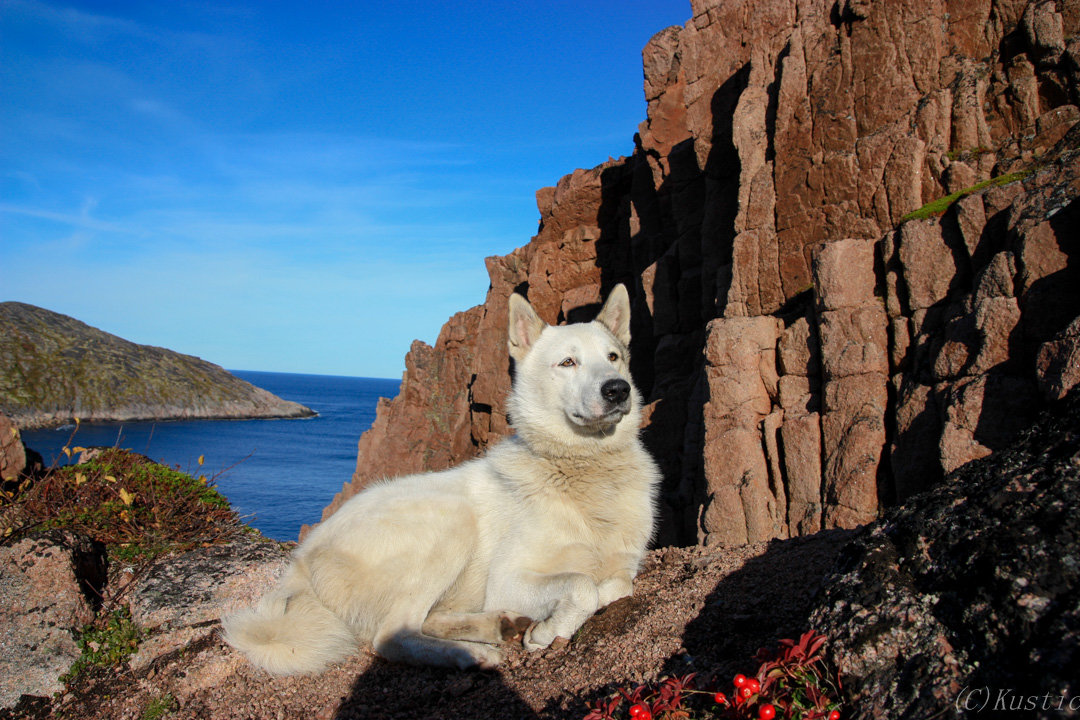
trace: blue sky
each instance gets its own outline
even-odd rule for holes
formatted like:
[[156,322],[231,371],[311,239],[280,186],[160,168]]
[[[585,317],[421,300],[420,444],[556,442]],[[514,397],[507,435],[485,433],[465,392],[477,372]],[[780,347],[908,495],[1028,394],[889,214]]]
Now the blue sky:
[[71,4],[36,0],[4,0],[0,13],[0,297],[47,307],[139,343],[165,346],[235,369],[399,377],[411,339],[433,340],[449,315],[482,302],[488,285],[483,258],[524,245],[538,228],[534,192],[573,170],[632,152],[636,125],[645,118],[640,51],[652,34],[690,18],[688,0],[463,3],[187,1]]

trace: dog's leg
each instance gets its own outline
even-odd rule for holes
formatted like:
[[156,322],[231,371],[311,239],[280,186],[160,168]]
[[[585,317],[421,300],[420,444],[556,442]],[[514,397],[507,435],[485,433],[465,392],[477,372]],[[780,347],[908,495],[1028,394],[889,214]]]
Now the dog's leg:
[[374,650],[388,660],[414,665],[430,665],[464,669],[476,668],[489,669],[496,667],[501,663],[502,657],[498,649],[485,644],[431,637],[416,630],[404,628],[392,632],[376,635],[373,641]]
[[530,618],[510,612],[494,611],[475,613],[465,613],[434,611],[427,617],[421,629],[425,635],[438,638],[495,644],[520,642],[528,628],[534,622]]
[[613,575],[605,579],[598,584],[599,607],[605,607],[616,600],[632,595],[633,589],[633,583],[632,576],[628,571]]
[[612,553],[604,558],[597,573],[599,597],[599,606],[602,608],[621,598],[632,595],[634,579],[637,575],[643,558],[644,550],[637,552],[618,552]]
[[556,637],[570,638],[584,622],[599,609],[599,594],[597,586],[589,577],[581,573],[568,572],[555,574],[526,573],[519,576],[520,587],[531,597],[531,604],[551,609],[547,617],[533,625],[525,634],[523,645],[528,650],[536,650],[549,646]]
[[631,595],[633,591],[633,582],[641,562],[641,553],[620,553],[611,555],[603,565],[606,570],[606,574],[600,574],[598,583],[599,597],[599,607],[605,607],[616,600]]

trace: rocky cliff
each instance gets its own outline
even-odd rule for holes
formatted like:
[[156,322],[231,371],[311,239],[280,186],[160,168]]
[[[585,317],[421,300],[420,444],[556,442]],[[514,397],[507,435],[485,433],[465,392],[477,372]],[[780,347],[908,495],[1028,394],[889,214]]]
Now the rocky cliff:
[[78,419],[86,421],[112,421],[312,416],[314,412],[298,403],[287,401],[234,376],[215,364],[165,349],[132,343],[61,314],[22,303],[0,302],[0,412],[9,416],[19,427],[28,428],[62,424]]
[[399,397],[381,404],[374,426],[360,439],[357,471],[325,513],[375,477],[441,468],[477,454],[508,431],[504,400],[509,383],[505,336],[507,296],[523,291],[548,323],[585,319],[614,283],[627,283],[634,303],[633,373],[649,402],[644,435],[665,471],[661,543],[739,544],[857,525],[1012,437],[1045,398],[1059,396],[1077,380],[1077,262],[1078,135],[1068,132],[1080,116],[1080,4],[1074,0],[781,0],[765,3],[694,0],[689,22],[658,33],[643,51],[647,112],[632,156],[573,173],[537,193],[541,224],[534,239],[509,255],[486,260],[491,282],[486,303],[450,318],[434,346],[413,344]]

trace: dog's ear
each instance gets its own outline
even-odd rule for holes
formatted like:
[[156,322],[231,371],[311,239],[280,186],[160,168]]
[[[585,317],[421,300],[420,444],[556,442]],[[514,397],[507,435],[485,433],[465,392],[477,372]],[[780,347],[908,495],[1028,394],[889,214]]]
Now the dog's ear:
[[624,345],[629,346],[630,340],[630,305],[627,290],[623,284],[618,284],[613,288],[596,320],[609,329]]
[[547,325],[538,315],[526,299],[519,294],[513,292],[509,299],[509,321],[508,346],[511,357],[517,362],[521,363]]

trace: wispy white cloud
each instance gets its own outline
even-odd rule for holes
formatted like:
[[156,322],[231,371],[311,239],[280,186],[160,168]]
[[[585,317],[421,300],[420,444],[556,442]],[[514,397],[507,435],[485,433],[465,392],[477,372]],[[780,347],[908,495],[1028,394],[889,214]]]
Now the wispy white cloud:
[[148,98],[131,98],[129,102],[131,110],[150,119],[175,124],[190,124],[190,119],[175,108],[162,101]]
[[96,201],[89,198],[84,201],[82,211],[74,213],[59,212],[4,203],[0,203],[0,214],[10,214],[51,221],[60,224],[86,230],[128,234],[137,234],[135,230],[121,223],[104,221],[93,218],[90,213]]
[[15,181],[20,184],[32,187],[37,189],[41,189],[41,183],[39,178],[35,173],[25,170],[9,170],[2,173],[3,177]]
[[4,13],[10,21],[33,22],[44,23],[61,32],[70,39],[92,42],[101,42],[123,36],[154,40],[158,36],[146,27],[129,19],[91,12],[67,5],[48,3],[35,0],[5,0]]
[[[533,193],[575,165],[601,162],[610,152],[592,146],[628,148],[638,114],[621,129],[562,103],[591,94],[579,88],[581,60],[549,49],[593,34],[580,32],[538,42],[537,21],[547,22],[553,38],[566,28],[552,23],[562,4],[517,6],[500,19],[518,34],[491,33],[484,48],[475,43],[478,10],[435,5],[420,18],[390,3],[307,7],[205,0],[104,6],[75,0],[0,0],[0,84],[5,90],[0,109],[0,290],[12,297],[53,307],[138,341],[167,345],[239,367],[395,374],[413,336],[432,340],[447,315],[482,300],[487,284],[482,257],[524,244],[537,228]],[[630,92],[641,86],[637,52],[647,37],[629,51]],[[318,366],[322,358],[347,352],[362,359]],[[624,23],[657,3],[614,15]],[[558,101],[552,97],[550,77],[561,83]],[[591,40],[577,52],[596,56]]]

